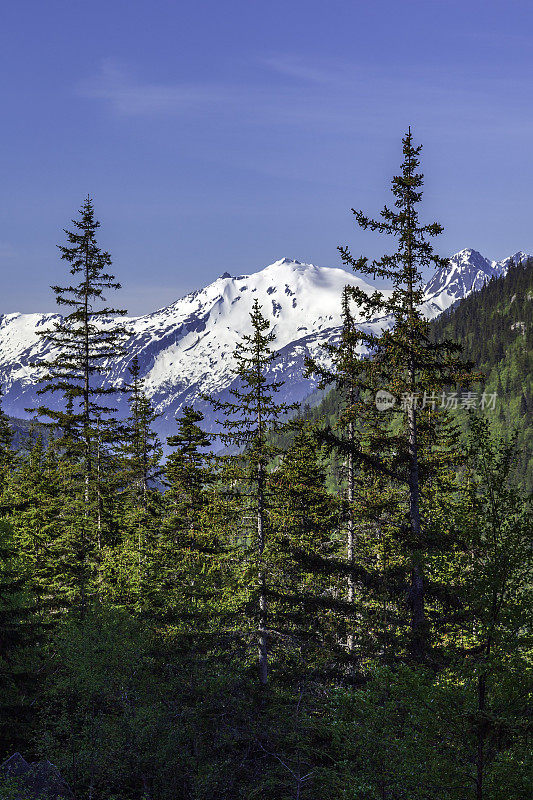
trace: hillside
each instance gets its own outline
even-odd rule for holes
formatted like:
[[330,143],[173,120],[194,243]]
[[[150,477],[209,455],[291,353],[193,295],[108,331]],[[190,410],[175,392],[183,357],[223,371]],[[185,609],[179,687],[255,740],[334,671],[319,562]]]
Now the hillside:
[[434,339],[449,338],[462,343],[466,357],[473,361],[486,377],[485,391],[497,395],[496,409],[493,413],[493,422],[496,432],[508,435],[516,427],[518,431],[519,460],[516,468],[530,490],[533,486],[533,259],[529,259],[511,267],[505,276],[495,278],[463,300],[453,309],[431,322],[431,332]]
[[[509,436],[515,427],[518,432],[518,455],[516,469],[517,480],[524,483],[530,491],[533,487],[533,260],[529,258],[515,265],[511,265],[505,275],[491,277],[452,307],[430,322],[430,334],[433,340],[448,338],[463,344],[465,357],[474,362],[476,366],[486,377],[484,387],[487,394],[497,393],[495,411],[489,411],[495,432]],[[307,409],[306,414],[313,420],[325,419],[332,424],[338,413],[340,400],[335,391],[330,391],[315,408]],[[457,415],[463,429],[466,430],[467,413],[458,409]]]

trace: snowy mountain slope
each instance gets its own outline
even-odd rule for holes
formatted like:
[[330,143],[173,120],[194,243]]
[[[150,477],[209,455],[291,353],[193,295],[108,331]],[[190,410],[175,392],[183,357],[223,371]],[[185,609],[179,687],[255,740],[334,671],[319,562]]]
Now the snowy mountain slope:
[[[219,395],[229,388],[234,380],[231,355],[242,334],[250,331],[249,314],[254,298],[258,299],[264,311],[272,320],[280,357],[274,368],[277,374],[288,382],[283,392],[287,400],[301,400],[313,389],[311,383],[302,378],[305,358],[309,353],[320,358],[321,342],[333,339],[340,322],[340,295],[346,282],[371,292],[374,288],[361,279],[342,270],[315,266],[283,258],[257,273],[233,277],[226,273],[204,289],[192,293],[165,308],[148,315],[126,319],[125,324],[132,334],[127,345],[127,355],[108,364],[108,382],[120,386],[127,378],[127,368],[133,356],[137,355],[147,391],[161,414],[160,429],[162,436],[171,430],[175,412],[186,403],[199,405],[210,414],[198,397],[202,391]],[[26,416],[25,408],[35,404],[35,373],[29,364],[45,355],[46,349],[37,332],[53,323],[54,315],[31,315],[11,314],[0,317],[0,384],[3,388],[5,409],[14,416]]]
[[[341,269],[315,266],[284,258],[256,273],[234,277],[226,273],[204,289],[193,292],[169,306],[147,315],[127,319],[126,324],[132,335],[127,344],[127,354],[109,363],[106,382],[120,386],[127,378],[127,368],[133,356],[137,355],[147,390],[162,417],[159,423],[160,435],[165,436],[172,432],[175,413],[185,404],[199,405],[206,414],[208,427],[215,423],[209,409],[199,399],[201,391],[224,397],[234,380],[231,355],[239,338],[250,331],[249,314],[254,298],[258,299],[266,316],[271,319],[280,357],[274,367],[275,375],[286,381],[282,394],[287,401],[301,401],[314,389],[313,383],[302,378],[306,355],[324,360],[321,342],[335,340],[339,332],[341,290],[347,284],[357,285],[369,294],[375,288],[360,278]],[[11,416],[26,417],[25,408],[36,404],[36,374],[30,363],[47,356],[47,348],[36,332],[51,326],[56,314],[7,314],[0,317],[0,385],[4,394],[4,408]],[[492,263],[473,250],[464,250],[454,256],[444,274],[434,276],[427,286],[423,311],[429,317],[433,317],[480,285],[485,280],[506,270],[510,259]],[[389,322],[385,319],[375,319],[365,326],[377,331]]]
[[448,270],[437,272],[425,287],[426,302],[427,307],[434,310],[433,314],[426,312],[428,316],[437,315],[473,291],[479,290],[483,284],[493,277],[505,275],[511,262],[515,263],[528,257],[524,252],[520,251],[500,261],[490,261],[477,251],[470,249],[464,249],[450,258]]

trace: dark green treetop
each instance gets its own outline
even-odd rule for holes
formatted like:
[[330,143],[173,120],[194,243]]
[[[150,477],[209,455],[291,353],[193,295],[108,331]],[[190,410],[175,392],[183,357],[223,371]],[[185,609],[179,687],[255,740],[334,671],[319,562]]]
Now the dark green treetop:
[[[387,280],[392,284],[392,291],[377,290],[368,296],[359,286],[347,287],[343,296],[344,322],[349,321],[351,303],[357,310],[359,324],[347,326],[335,357],[335,376],[321,375],[323,382],[334,381],[340,389],[349,384],[351,395],[347,400],[343,418],[353,436],[327,430],[324,439],[371,476],[388,481],[397,498],[396,507],[404,512],[404,520],[397,519],[398,538],[405,552],[407,576],[407,602],[410,609],[410,655],[416,660],[424,660],[428,651],[427,586],[424,582],[424,573],[430,545],[425,532],[426,522],[421,511],[422,493],[435,476],[435,450],[448,423],[446,412],[442,408],[442,393],[446,387],[460,385],[464,387],[472,380],[470,365],[460,359],[460,346],[450,341],[431,342],[428,323],[421,308],[423,297],[423,270],[429,267],[443,268],[448,263],[434,252],[430,239],[443,231],[440,223],[421,224],[417,209],[422,197],[423,175],[418,171],[421,146],[415,147],[410,129],[403,139],[403,160],[400,174],[392,178],[393,208],[385,206],[378,220],[367,217],[363,212],[353,210],[358,225],[397,239],[396,251],[370,263],[366,257],[354,258],[347,247],[339,248],[344,263],[357,271]],[[381,392],[391,401],[386,411],[380,404]],[[380,525],[380,514],[373,513],[373,522]],[[357,432],[354,439],[352,424]]]
[[252,624],[256,629],[258,644],[259,680],[262,687],[267,684],[269,637],[267,628],[268,610],[267,586],[269,569],[265,547],[269,534],[268,509],[274,500],[267,481],[267,472],[269,464],[277,453],[271,436],[286,423],[288,415],[296,406],[277,401],[276,396],[284,382],[271,379],[269,373],[278,355],[272,348],[275,338],[256,298],[250,314],[252,333],[243,336],[234,353],[236,384],[230,390],[231,400],[210,400],[216,410],[223,413],[222,432],[217,435],[227,449],[233,449],[233,454],[223,457],[226,484],[236,499],[235,510],[239,518],[239,524],[235,526],[235,534],[242,536],[247,545],[243,565],[247,590],[253,597],[255,608]]
[[63,260],[69,265],[70,274],[79,280],[63,286],[52,285],[57,304],[68,308],[68,313],[53,324],[52,328],[39,332],[45,342],[53,347],[51,359],[41,361],[37,366],[41,369],[39,394],[62,392],[64,399],[64,408],[40,406],[37,410],[39,414],[51,420],[53,425],[62,430],[67,429],[71,438],[80,442],[87,477],[93,470],[93,443],[98,425],[101,433],[114,409],[103,402],[103,398],[119,391],[116,387],[103,385],[108,361],[122,352],[127,330],[114,319],[127,312],[106,305],[105,292],[119,289],[120,285],[109,271],[112,263],[110,254],[99,247],[96,236],[100,223],[95,217],[92,199],[88,196],[80,210],[78,219],[73,220],[74,230],[65,230],[68,244],[58,246]]

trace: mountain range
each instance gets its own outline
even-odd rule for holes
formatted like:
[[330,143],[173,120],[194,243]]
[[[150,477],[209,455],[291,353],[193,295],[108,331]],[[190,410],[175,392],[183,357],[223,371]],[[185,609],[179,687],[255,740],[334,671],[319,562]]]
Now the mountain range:
[[[320,343],[335,340],[339,335],[341,290],[347,284],[357,285],[370,294],[376,287],[356,275],[339,268],[322,267],[284,258],[255,273],[234,276],[226,272],[205,288],[198,290],[155,312],[124,320],[130,334],[125,354],[107,363],[106,383],[120,386],[127,382],[130,359],[137,356],[147,392],[161,416],[156,427],[163,438],[173,432],[175,415],[184,404],[194,405],[206,413],[206,427],[213,428],[215,421],[209,408],[199,397],[205,392],[223,399],[234,382],[232,353],[241,336],[250,330],[249,313],[255,297],[272,323],[279,357],[272,368],[277,378],[285,382],[279,399],[301,402],[314,391],[314,383],[302,377],[306,355],[327,361]],[[28,417],[26,409],[37,404],[35,361],[45,358],[53,351],[37,334],[51,325],[58,314],[0,314],[0,384],[5,412],[16,417]],[[429,318],[434,318],[492,278],[506,274],[509,264],[529,257],[521,251],[500,261],[490,261],[475,250],[465,249],[451,257],[447,268],[435,274],[425,287],[422,311]],[[366,328],[377,331],[389,324],[388,318],[376,318],[363,324]]]

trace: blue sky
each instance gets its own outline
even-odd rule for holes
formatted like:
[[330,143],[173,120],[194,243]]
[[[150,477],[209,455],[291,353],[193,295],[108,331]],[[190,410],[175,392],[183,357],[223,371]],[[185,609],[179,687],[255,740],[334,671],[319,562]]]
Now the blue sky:
[[0,313],[54,309],[50,284],[65,280],[55,246],[86,193],[92,194],[102,224],[100,241],[113,255],[115,272],[124,285],[121,302],[134,313],[152,310],[228,271],[234,274],[255,270],[284,256],[331,266],[340,266],[336,245],[350,243],[353,252],[377,257],[384,245],[372,235],[356,230],[349,210],[353,206],[375,214],[388,199],[388,183],[400,160],[400,139],[409,123],[424,146],[423,169],[426,175],[424,218],[441,220],[446,229],[437,246],[444,256],[469,245],[496,259],[520,249],[533,252],[531,188],[533,184],[533,58],[530,45],[533,5],[529,2],[399,0],[319,0],[201,0],[182,2],[163,0],[3,0],[0,23],[2,133],[0,211],[0,266],[3,290]]

